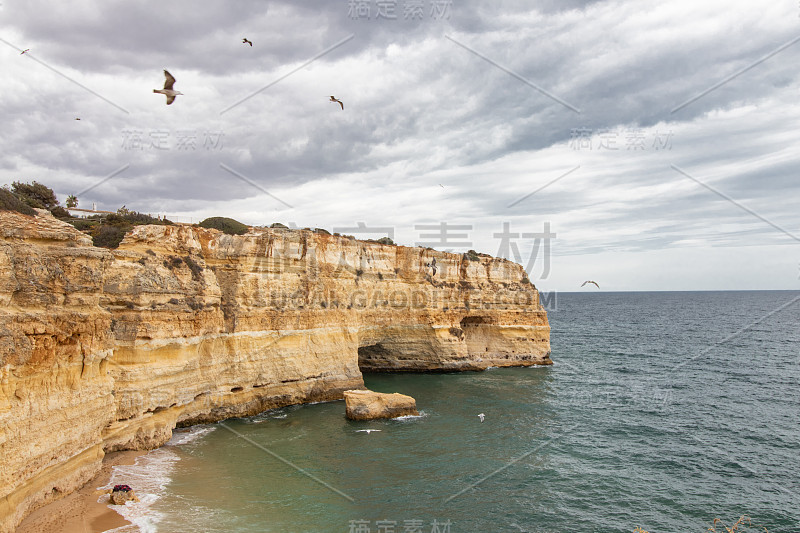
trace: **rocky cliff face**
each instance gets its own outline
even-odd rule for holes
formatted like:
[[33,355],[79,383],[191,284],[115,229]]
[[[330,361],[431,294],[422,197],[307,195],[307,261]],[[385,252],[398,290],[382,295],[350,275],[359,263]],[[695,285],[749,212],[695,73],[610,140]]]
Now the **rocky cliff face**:
[[[344,390],[363,388],[362,371],[418,371],[479,370],[491,366],[549,364],[549,326],[536,291],[518,264],[485,256],[477,259],[425,249],[383,245],[306,231],[255,229],[243,237],[187,226],[141,226],[134,229],[114,252],[92,247],[88,237],[45,214],[34,217],[0,211],[0,532],[10,531],[28,512],[81,486],[98,470],[104,454],[113,450],[154,448],[169,440],[173,427],[251,414],[287,404],[340,399]],[[427,265],[436,258],[437,273]]]

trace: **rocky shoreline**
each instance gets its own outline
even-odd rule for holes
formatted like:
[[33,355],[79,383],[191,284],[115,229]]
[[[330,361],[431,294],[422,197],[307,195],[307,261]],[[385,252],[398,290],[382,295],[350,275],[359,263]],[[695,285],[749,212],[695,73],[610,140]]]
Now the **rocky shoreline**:
[[[502,259],[359,241],[354,238],[304,230],[253,228],[242,237],[187,225],[135,227],[115,251],[93,247],[87,236],[43,212],[34,217],[2,211],[0,215],[0,392],[0,533],[9,532],[33,510],[76,491],[99,472],[104,456],[113,451],[153,449],[168,441],[175,427],[250,415],[284,405],[341,399],[345,390],[363,388],[362,371],[432,371],[481,370],[491,366],[525,366],[550,363],[549,325],[537,293],[521,266]],[[428,265],[436,259],[435,273]]]

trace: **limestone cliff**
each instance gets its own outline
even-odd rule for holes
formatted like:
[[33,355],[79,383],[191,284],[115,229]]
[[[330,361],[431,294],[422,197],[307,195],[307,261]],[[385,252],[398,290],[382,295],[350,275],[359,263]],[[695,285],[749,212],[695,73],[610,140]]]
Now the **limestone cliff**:
[[[474,261],[464,256],[419,248],[384,245],[308,231],[257,228],[242,237],[185,225],[136,227],[115,251],[92,247],[90,239],[70,226],[42,213],[34,218],[0,210],[0,532],[9,532],[28,512],[82,486],[99,468],[103,455],[111,450],[156,448],[170,438],[173,427],[251,414],[291,403],[340,399],[345,389],[363,388],[362,371],[423,371],[478,370],[491,366],[549,364],[549,325],[537,293],[518,264],[484,256]],[[425,266],[436,258],[437,272]]]

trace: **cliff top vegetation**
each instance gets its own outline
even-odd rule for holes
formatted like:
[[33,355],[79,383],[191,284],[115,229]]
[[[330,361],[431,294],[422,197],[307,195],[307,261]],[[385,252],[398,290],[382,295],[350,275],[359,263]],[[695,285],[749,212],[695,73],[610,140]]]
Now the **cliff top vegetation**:
[[211,229],[217,229],[229,235],[242,235],[248,232],[249,228],[244,224],[234,219],[226,217],[210,217],[200,222],[198,226]]
[[0,210],[12,211],[19,212],[23,214],[31,216],[35,214],[35,210],[6,188],[0,188]]
[[49,211],[57,218],[61,219],[70,217],[69,213],[61,206],[53,190],[42,184],[35,181],[28,183],[24,183],[17,181],[13,181],[10,187],[6,186],[2,188],[0,203],[0,209],[16,211],[27,215],[31,215],[35,214],[33,208],[45,209]]
[[112,249],[117,248],[127,232],[137,225],[172,225],[171,220],[156,218],[146,214],[130,210],[123,206],[116,213],[104,216],[94,215],[86,219],[74,218],[66,220],[79,230],[91,235],[94,246]]

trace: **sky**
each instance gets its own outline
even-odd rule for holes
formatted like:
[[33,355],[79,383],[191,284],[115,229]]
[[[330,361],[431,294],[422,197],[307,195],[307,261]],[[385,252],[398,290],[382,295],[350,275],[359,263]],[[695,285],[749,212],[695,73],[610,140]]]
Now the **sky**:
[[[77,195],[80,207],[115,211],[121,207],[192,223],[210,216],[228,216],[252,225],[280,223],[372,238],[389,235],[399,244],[501,255],[524,265],[541,291],[599,290],[581,282],[595,279],[602,291],[800,289],[800,102],[798,92],[800,53],[800,5],[795,1],[593,1],[356,0],[169,2],[4,0],[0,6],[0,118],[0,184],[36,180],[53,188],[63,203],[69,194]],[[167,107],[165,96],[152,91],[164,85],[164,68],[176,78],[175,90],[185,93]]]

